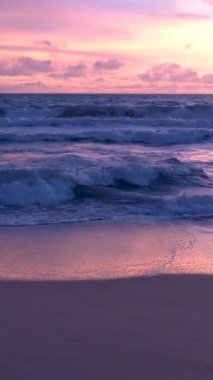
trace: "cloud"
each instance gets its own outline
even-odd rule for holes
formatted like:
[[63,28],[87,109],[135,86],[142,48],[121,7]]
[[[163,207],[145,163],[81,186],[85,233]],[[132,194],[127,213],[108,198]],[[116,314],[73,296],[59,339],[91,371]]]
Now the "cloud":
[[0,83],[0,93],[39,93],[43,92],[46,93],[51,91],[51,87],[50,87],[41,81],[26,81],[24,82],[14,83],[10,84],[6,84]]
[[209,84],[213,84],[213,74],[207,74],[202,77],[203,82]]
[[107,71],[116,70],[120,69],[123,65],[123,63],[116,59],[111,59],[107,60],[100,60],[96,61],[93,65],[93,69],[96,71]]
[[87,65],[85,63],[81,62],[80,63],[71,65],[68,66],[65,71],[62,77],[65,79],[71,78],[75,78],[84,77],[86,75],[87,69]]
[[[184,22],[191,20],[197,21],[201,20],[205,20],[213,16],[212,5],[212,0],[148,0],[86,0],[79,2],[79,0],[60,0],[48,0],[44,1],[40,0],[5,0],[0,2],[0,21],[1,29],[11,33],[11,31],[24,33],[28,32],[40,39],[40,36],[47,36],[47,40],[57,34],[65,38],[69,35],[73,39],[87,41],[91,42],[91,37],[93,40],[100,40],[104,37],[110,39],[108,35],[112,34],[114,39],[119,37],[125,39],[125,34],[129,37],[134,38],[137,28],[142,22],[143,17],[151,19],[169,19]],[[134,24],[137,22],[138,26]]]
[[41,73],[47,73],[51,71],[52,69],[52,61],[50,60],[40,60],[34,59],[30,57],[21,57],[8,62],[3,62],[5,61],[0,62],[0,76],[27,76],[36,74]]
[[200,20],[207,20],[211,18],[212,16],[208,14],[196,13],[188,12],[184,12],[166,13],[166,12],[163,14],[158,16],[164,16],[167,18],[171,18],[176,19],[181,21],[181,20],[185,21],[189,20],[193,21]]
[[39,41],[35,41],[34,44],[36,46],[43,48],[48,47],[46,48],[54,47],[54,46],[51,41],[47,40],[37,40]]
[[84,63],[86,62],[81,62],[67,66],[65,70],[61,73],[54,72],[49,75],[51,78],[62,79],[76,78],[80,78],[85,77],[89,73],[92,77],[95,73],[117,70],[123,66],[122,62],[118,60],[114,59],[110,59],[108,60],[99,60],[95,61],[92,65]]
[[9,52],[18,53],[29,54],[35,52],[37,53],[41,52],[53,54],[54,53],[67,56],[80,56],[95,57],[96,60],[99,57],[108,57],[111,55],[114,57],[116,53],[114,51],[112,52],[107,51],[105,52],[101,50],[99,51],[95,50],[71,49],[67,48],[65,44],[61,45],[53,44],[55,43],[48,41],[52,44],[49,46],[45,45],[43,41],[38,41],[36,42],[35,42],[31,45],[24,45],[4,44],[0,44],[0,52]]
[[33,89],[48,89],[48,86],[44,83],[40,81],[32,82],[32,81],[30,82],[24,82],[19,85],[21,87],[24,89],[28,89],[26,88]]
[[193,92],[199,92],[199,89],[205,92],[213,86],[213,73],[203,74],[205,75],[200,74],[196,71],[190,68],[185,68],[178,64],[174,63],[164,63],[153,67],[142,74],[139,75],[139,79],[141,79],[143,84],[153,86],[159,90],[160,87],[165,86],[165,88],[172,85],[174,87],[172,92],[175,92],[175,87],[180,93],[181,89],[189,90]]
[[149,70],[144,73],[139,75],[139,78],[144,82],[154,83],[159,82],[180,82],[178,83],[187,82],[195,82],[199,81],[198,73],[192,69],[188,68],[186,69],[181,66],[181,65],[174,63],[163,63],[165,64],[160,64],[153,67]]
[[102,83],[100,82],[105,82],[105,78],[103,77],[98,77],[94,79],[94,82],[99,82]]
[[[59,53],[71,54],[72,52],[67,49],[67,45],[65,43],[61,44],[57,44],[49,40],[37,40],[33,42],[32,46],[27,47],[30,48],[33,50],[38,51],[42,51],[52,53],[54,52]],[[0,48],[4,46],[0,45]]]

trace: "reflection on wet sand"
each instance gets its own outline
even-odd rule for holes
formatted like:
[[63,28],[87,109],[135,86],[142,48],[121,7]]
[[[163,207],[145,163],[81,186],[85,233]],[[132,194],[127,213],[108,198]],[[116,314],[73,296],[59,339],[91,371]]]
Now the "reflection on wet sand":
[[159,225],[145,225],[141,223],[101,222],[73,225],[22,227],[17,227],[0,228],[0,235],[1,244],[0,255],[1,260],[0,269],[0,279],[48,280],[93,279],[101,279],[156,275],[164,273],[200,273],[213,274],[213,243],[211,226],[207,228],[193,224],[176,223],[171,225],[167,223]]

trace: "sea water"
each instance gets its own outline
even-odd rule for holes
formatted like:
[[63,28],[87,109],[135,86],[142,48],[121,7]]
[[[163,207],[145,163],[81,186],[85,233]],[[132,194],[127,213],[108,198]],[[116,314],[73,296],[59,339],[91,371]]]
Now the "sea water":
[[91,220],[152,220],[195,219],[212,221],[213,213],[213,96],[201,95],[43,95],[16,95],[0,94],[0,225],[23,225],[76,222]]

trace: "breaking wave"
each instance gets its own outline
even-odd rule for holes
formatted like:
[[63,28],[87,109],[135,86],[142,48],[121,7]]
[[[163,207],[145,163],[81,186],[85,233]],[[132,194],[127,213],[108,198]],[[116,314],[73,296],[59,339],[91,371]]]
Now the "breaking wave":
[[0,218],[0,224],[27,224],[77,222],[88,220],[107,219],[120,219],[153,217],[162,218],[188,218],[213,217],[213,194],[187,192],[182,189],[179,193],[175,193],[171,195],[149,191],[147,192],[144,188],[134,189],[127,188],[119,183],[115,187],[115,178],[113,186],[85,185],[74,183],[72,179],[65,176],[49,172],[31,173],[26,171],[21,173],[10,173],[9,178],[0,187],[0,207],[1,211]]
[[183,194],[177,197],[171,197],[165,200],[163,206],[163,214],[166,215],[177,216],[182,217],[186,216],[193,217],[213,217],[213,195],[206,194],[202,195],[189,195]]
[[[75,198],[88,198],[101,199],[106,198],[109,203],[115,194],[122,202],[122,196],[126,201],[129,193],[130,198],[145,201],[141,197],[140,190],[136,198],[132,191],[140,189],[163,189],[173,185],[182,187],[185,186],[213,186],[209,177],[204,171],[194,166],[183,163],[175,159],[163,161],[159,165],[147,166],[135,163],[127,165],[124,164],[120,165],[117,164],[105,167],[101,166],[88,168],[88,167],[70,170],[63,173],[57,170],[43,169],[0,169],[0,204],[8,206],[21,206],[37,204],[44,205],[58,204],[71,201]],[[117,189],[122,191],[116,193],[106,190],[109,188]],[[146,198],[149,202],[149,194]]]
[[50,170],[42,170],[38,171],[34,170],[19,170],[8,169],[0,171],[0,204],[10,206],[23,206],[36,204],[45,205],[57,204],[63,202],[73,199],[72,185],[71,187],[70,179],[63,175],[57,174]]

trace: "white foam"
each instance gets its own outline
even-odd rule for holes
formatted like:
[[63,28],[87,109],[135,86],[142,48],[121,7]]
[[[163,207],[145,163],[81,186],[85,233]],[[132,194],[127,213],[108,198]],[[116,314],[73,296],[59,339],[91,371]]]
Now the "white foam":
[[0,189],[0,203],[9,206],[22,206],[38,204],[39,205],[44,205],[55,204],[67,201],[73,199],[73,193],[70,180],[69,180],[63,175],[56,175],[48,171],[40,171],[40,174],[36,171],[28,171],[20,170],[16,171],[12,170],[8,170],[0,175],[1,182]]

